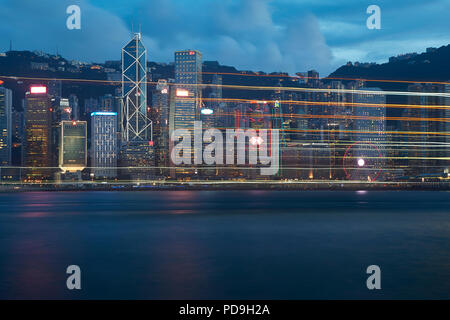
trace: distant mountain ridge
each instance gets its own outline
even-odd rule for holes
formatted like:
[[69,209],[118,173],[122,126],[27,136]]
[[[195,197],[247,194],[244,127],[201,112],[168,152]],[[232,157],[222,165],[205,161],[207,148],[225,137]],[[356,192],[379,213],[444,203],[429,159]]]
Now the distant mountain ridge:
[[422,82],[427,81],[446,81],[450,80],[450,44],[439,48],[428,48],[426,52],[422,53],[411,53],[400,55],[396,57],[391,57],[387,63],[380,64],[372,63],[349,63],[339,68],[328,76],[330,78],[338,77],[347,78],[362,78],[371,79],[402,80]]

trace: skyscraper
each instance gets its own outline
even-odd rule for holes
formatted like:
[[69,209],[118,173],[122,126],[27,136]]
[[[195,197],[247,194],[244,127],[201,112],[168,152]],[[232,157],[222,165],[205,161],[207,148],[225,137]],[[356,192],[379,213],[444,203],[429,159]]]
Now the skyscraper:
[[65,172],[81,172],[87,165],[87,121],[62,121],[60,125],[61,129],[60,137],[59,160],[59,167]]
[[72,119],[72,113],[73,111],[71,106],[70,105],[69,99],[65,98],[60,98],[59,101],[59,105],[56,105],[56,111],[58,115],[57,120],[58,124],[61,121],[68,121]]
[[193,50],[175,52],[175,79],[176,85],[174,119],[173,129],[188,129],[193,130],[194,125],[194,121],[199,119],[200,115],[202,92],[202,56],[200,52]]
[[405,139],[407,144],[409,145],[406,154],[408,158],[408,173],[413,176],[434,173],[440,171],[448,166],[448,161],[445,160],[446,148],[445,146],[446,136],[439,133],[446,131],[446,123],[443,121],[431,121],[434,119],[442,119],[446,117],[446,109],[439,107],[446,104],[446,99],[441,96],[435,96],[427,94],[437,94],[445,92],[445,85],[425,83],[427,84],[416,83],[408,86],[408,91],[423,93],[420,95],[414,95],[408,96],[408,105],[418,105],[423,107],[412,107],[406,108],[403,112],[403,117],[409,117],[410,121],[403,121],[402,126],[404,131],[419,132],[423,133],[419,135],[415,134],[408,134]]
[[382,144],[385,140],[386,114],[386,95],[378,88],[370,88],[364,87],[358,90],[366,92],[356,94],[355,98],[355,102],[357,105],[354,111],[356,117],[357,117],[354,123],[355,135],[355,141],[369,141],[376,144]]
[[154,126],[156,148],[157,158],[156,156],[157,165],[162,166],[168,166],[169,144],[169,123],[170,93],[171,89],[167,81],[168,80],[159,79],[156,88],[152,94],[152,119]]
[[[120,172],[127,178],[135,180],[144,180],[150,178],[151,172],[149,168],[154,165],[154,155],[153,144],[152,123],[148,116],[147,101],[147,81],[146,50],[141,40],[141,33],[136,33],[132,39],[122,50],[122,104],[120,113],[121,133],[120,160],[122,166],[128,169]],[[131,168],[138,168],[135,170]]]
[[3,87],[0,87],[0,166],[7,166],[11,165],[11,159],[12,137],[12,91]]
[[354,111],[356,118],[354,122],[354,140],[357,144],[347,158],[352,159],[351,165],[359,169],[353,171],[352,178],[363,180],[377,179],[378,175],[376,172],[382,168],[385,161],[386,151],[385,153],[386,135],[386,97],[383,91],[377,88],[360,87],[361,93],[356,93],[355,99],[356,107]]
[[[447,107],[444,112],[444,116],[446,119],[450,119],[450,97],[446,97],[445,100],[445,104]],[[446,152],[445,153],[445,157],[450,158],[450,135],[446,135],[445,138],[445,144],[446,144],[445,148]],[[446,122],[444,125],[444,132],[449,133],[450,133],[450,122]],[[446,84],[444,88],[445,92],[445,93],[450,94],[450,84]],[[450,161],[447,161],[445,170],[449,173],[450,173]]]
[[115,98],[114,96],[110,94],[106,94],[106,95],[100,97],[99,100],[99,110],[95,110],[97,111],[104,112],[116,112],[115,107]]
[[69,104],[72,111],[72,120],[78,121],[79,119],[80,121],[80,114],[79,101],[77,96],[73,94],[72,93],[69,97]]
[[[27,180],[40,181],[47,179],[51,176],[52,172],[49,168],[53,166],[51,153],[52,149],[52,141],[51,137],[52,119],[51,102],[50,97],[47,93],[47,87],[40,85],[34,85],[30,87],[30,91],[26,93],[25,104],[25,151],[23,152],[24,162],[24,166],[27,167]],[[43,166],[43,170],[38,168]]]
[[91,115],[91,167],[93,168],[91,172],[95,178],[114,178],[117,174],[117,162],[118,142],[116,128],[117,130],[117,113],[113,112],[93,112]]
[[122,137],[122,141],[126,142],[133,141],[141,141],[148,140],[148,131],[151,123],[147,115],[147,83],[146,60],[146,50],[141,40],[141,33],[136,33],[132,39],[122,50],[122,110],[121,115]]

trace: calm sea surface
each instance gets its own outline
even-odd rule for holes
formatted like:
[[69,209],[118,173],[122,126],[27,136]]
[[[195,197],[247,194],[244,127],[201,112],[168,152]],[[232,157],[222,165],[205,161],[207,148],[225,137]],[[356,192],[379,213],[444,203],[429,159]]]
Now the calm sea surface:
[[[40,192],[0,194],[0,298],[115,299],[341,299],[375,298],[450,298],[450,192],[395,192],[259,191],[151,191],[147,192]],[[79,265],[82,272],[82,291],[66,290],[66,267],[73,264]],[[381,267],[381,291],[369,291],[366,287],[366,267],[374,264]]]

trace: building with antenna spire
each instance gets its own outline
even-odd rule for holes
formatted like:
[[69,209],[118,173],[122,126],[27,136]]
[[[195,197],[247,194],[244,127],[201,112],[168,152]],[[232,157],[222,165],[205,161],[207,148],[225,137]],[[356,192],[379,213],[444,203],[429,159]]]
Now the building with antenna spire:
[[121,166],[128,168],[119,173],[133,180],[142,180],[149,179],[151,170],[149,168],[153,166],[154,162],[153,136],[152,131],[152,123],[148,115],[147,96],[147,51],[141,40],[141,33],[135,33],[132,39],[122,48],[122,93],[120,118],[121,134],[121,147],[120,156]]

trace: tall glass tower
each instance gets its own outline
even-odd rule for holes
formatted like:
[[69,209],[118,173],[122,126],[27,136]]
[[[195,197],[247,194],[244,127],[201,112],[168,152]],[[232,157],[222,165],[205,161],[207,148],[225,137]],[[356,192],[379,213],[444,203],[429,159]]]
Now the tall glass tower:
[[133,37],[127,45],[122,50],[122,105],[121,120],[122,138],[123,142],[136,141],[143,141],[148,139],[148,132],[151,122],[147,115],[147,91],[146,54],[146,50],[142,42],[140,33],[135,33]]
[[12,91],[6,88],[0,87],[0,166],[6,166],[11,165],[11,154],[12,132]]
[[52,171],[48,168],[53,167],[52,140],[52,119],[51,96],[47,94],[47,88],[42,85],[32,85],[29,92],[26,93],[25,102],[25,147],[23,155],[24,161],[24,166],[27,167],[27,180],[39,181],[46,180],[52,176]]
[[194,50],[176,51],[175,54],[175,66],[176,98],[173,129],[188,129],[193,130],[195,120],[199,120],[201,106],[202,82],[202,54],[198,51]]
[[120,115],[121,129],[120,164],[120,166],[127,168],[120,171],[120,175],[124,178],[134,180],[146,180],[150,179],[153,173],[151,168],[154,164],[154,154],[152,128],[152,123],[148,115],[147,104],[147,87],[146,50],[142,42],[140,33],[135,33],[133,37],[130,41],[122,50],[122,103]]

